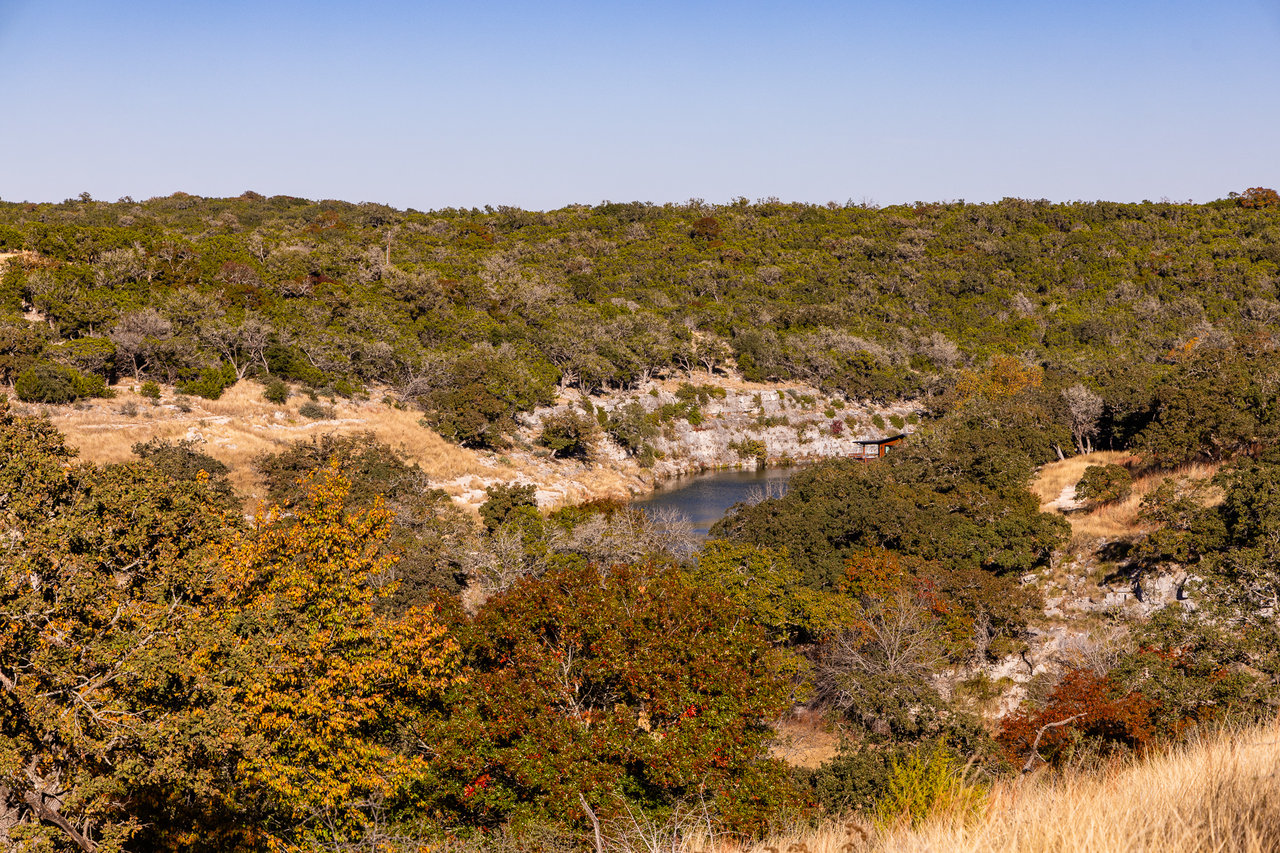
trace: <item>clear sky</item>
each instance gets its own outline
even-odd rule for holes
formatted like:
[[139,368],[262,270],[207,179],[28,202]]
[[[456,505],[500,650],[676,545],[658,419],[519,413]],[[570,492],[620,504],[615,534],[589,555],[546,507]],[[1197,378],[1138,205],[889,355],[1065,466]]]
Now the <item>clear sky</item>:
[[58,201],[87,191],[96,198],[149,197],[179,190],[211,197],[248,191],[428,208],[509,204],[537,210],[611,200],[726,202],[736,197],[873,203],[996,198],[1211,200],[1253,185],[1280,187],[1280,0],[1182,0],[779,2],[481,2],[168,0],[0,0],[0,199]]

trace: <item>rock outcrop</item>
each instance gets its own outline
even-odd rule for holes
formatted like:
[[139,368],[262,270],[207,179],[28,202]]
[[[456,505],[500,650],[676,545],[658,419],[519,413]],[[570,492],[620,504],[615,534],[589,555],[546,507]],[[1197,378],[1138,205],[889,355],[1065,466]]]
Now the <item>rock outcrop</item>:
[[[806,385],[765,385],[710,378],[699,387],[704,393],[695,401],[698,417],[671,416],[664,419],[651,443],[656,453],[649,471],[655,482],[699,471],[755,465],[758,455],[768,465],[803,463],[856,455],[864,442],[911,432],[919,409],[907,403],[879,406],[831,398]],[[545,417],[574,409],[608,417],[631,405],[639,405],[648,413],[659,418],[689,399],[677,395],[683,382],[651,382],[635,391],[587,397],[567,390],[558,406],[539,410],[525,418],[525,440],[535,441]],[[599,442],[594,455],[601,462],[624,465],[637,462],[605,433]]]

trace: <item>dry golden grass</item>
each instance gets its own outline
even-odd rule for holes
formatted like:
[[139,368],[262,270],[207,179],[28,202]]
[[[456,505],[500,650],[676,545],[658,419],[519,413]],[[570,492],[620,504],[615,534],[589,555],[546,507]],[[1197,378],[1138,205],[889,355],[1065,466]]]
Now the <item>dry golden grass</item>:
[[[1118,763],[1103,771],[1070,773],[1062,777],[1035,776],[999,785],[991,792],[982,815],[966,820],[939,814],[916,828],[902,827],[876,831],[859,822],[833,822],[815,829],[777,836],[747,848],[747,853],[853,853],[1087,853],[1131,851],[1254,853],[1280,850],[1280,726],[1273,724],[1215,736],[1141,760]],[[690,842],[686,851],[717,849]]]
[[298,414],[298,407],[308,400],[305,396],[294,397],[281,406],[264,400],[262,386],[246,379],[229,388],[219,400],[184,398],[191,411],[182,412],[171,389],[166,389],[158,406],[135,392],[133,383],[120,383],[114,399],[87,401],[76,408],[17,405],[27,411],[45,411],[70,444],[79,449],[81,459],[102,463],[121,462],[132,458],[131,446],[155,438],[174,440],[189,438],[203,442],[202,450],[230,467],[233,486],[248,499],[251,511],[263,492],[251,462],[261,454],[281,451],[290,444],[327,433],[350,434],[369,431],[419,465],[432,481],[444,482],[475,474],[491,479],[503,477],[474,453],[446,442],[439,435],[419,425],[417,413],[394,408],[377,400],[361,402],[338,399],[333,419],[313,421]]
[[772,755],[785,761],[793,767],[815,769],[838,754],[841,740],[839,733],[817,714],[805,711],[797,713],[779,722],[775,727],[777,737],[771,750]]
[[[1139,523],[1138,514],[1143,498],[1168,479],[1178,479],[1199,483],[1211,479],[1222,466],[1217,463],[1192,463],[1172,470],[1151,472],[1136,477],[1131,493],[1125,500],[1090,510],[1069,511],[1065,514],[1071,526],[1073,546],[1094,540],[1120,538],[1143,532]],[[1040,500],[1044,511],[1060,511],[1058,502],[1064,498],[1070,501],[1076,485],[1086,469],[1092,465],[1121,464],[1132,458],[1131,454],[1115,451],[1100,451],[1041,466],[1030,488]],[[1211,489],[1203,496],[1208,506],[1221,499],[1221,495]]]
[[1059,461],[1043,465],[1038,471],[1031,487],[1032,492],[1037,495],[1042,505],[1047,505],[1059,499],[1066,488],[1073,487],[1080,480],[1086,468],[1097,465],[1119,464],[1124,460],[1131,458],[1132,454],[1120,451],[1095,451],[1094,453],[1075,456]]
[[[1067,517],[1072,529],[1072,540],[1078,542],[1090,540],[1118,538],[1144,532],[1138,518],[1142,500],[1168,479],[1179,479],[1194,483],[1202,483],[1212,478],[1221,467],[1221,463],[1192,463],[1169,471],[1153,472],[1139,477],[1135,480],[1131,493],[1125,500],[1085,512],[1070,513]],[[1222,496],[1216,489],[1210,489],[1202,496],[1206,505],[1212,505],[1221,500]]]

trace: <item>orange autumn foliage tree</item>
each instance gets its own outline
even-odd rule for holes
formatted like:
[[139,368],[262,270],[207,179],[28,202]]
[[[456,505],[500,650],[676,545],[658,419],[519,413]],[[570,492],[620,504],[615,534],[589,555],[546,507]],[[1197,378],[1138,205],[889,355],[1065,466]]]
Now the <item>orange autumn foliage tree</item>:
[[956,383],[956,393],[962,402],[979,396],[991,399],[998,399],[1014,397],[1027,390],[1039,389],[1043,383],[1043,369],[1035,365],[1028,366],[1018,359],[1010,356],[994,356],[983,371],[963,370]]
[[1106,753],[1124,749],[1142,750],[1156,737],[1152,716],[1156,709],[1155,703],[1138,692],[1126,689],[1111,678],[1086,669],[1071,669],[1053,690],[1042,708],[1024,707],[1003,719],[997,738],[1011,763],[1017,766],[1034,766],[1033,751],[1038,759],[1057,766],[1063,763],[1082,747]]
[[443,688],[457,682],[458,648],[429,607],[419,606],[392,617],[379,612],[378,602],[391,594],[394,586],[383,583],[397,558],[384,548],[393,516],[380,501],[367,511],[348,513],[343,510],[351,483],[330,467],[308,478],[309,497],[290,524],[276,509],[257,518],[250,531],[232,541],[220,555],[225,585],[205,619],[222,630],[221,641],[204,648],[208,666],[229,673],[230,701],[251,738],[236,775],[268,804],[262,839],[272,849],[295,849],[318,840],[337,843],[361,840],[369,828],[371,813],[398,805],[426,771],[427,758],[398,750],[398,733],[425,712]]

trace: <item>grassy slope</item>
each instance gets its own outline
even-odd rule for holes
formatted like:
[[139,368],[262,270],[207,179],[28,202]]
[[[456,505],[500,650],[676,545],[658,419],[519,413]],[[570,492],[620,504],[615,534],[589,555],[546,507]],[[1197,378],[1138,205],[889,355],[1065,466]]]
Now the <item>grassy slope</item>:
[[258,455],[280,452],[293,442],[307,440],[324,433],[348,434],[369,431],[419,465],[435,481],[453,480],[469,474],[505,479],[500,472],[491,471],[473,452],[454,446],[418,424],[419,412],[395,409],[376,401],[361,403],[339,399],[333,403],[333,418],[319,421],[300,416],[297,409],[309,399],[299,394],[280,406],[264,400],[262,386],[246,379],[227,390],[219,400],[186,397],[190,411],[182,412],[169,388],[158,406],[133,391],[133,383],[122,381],[112,399],[85,400],[75,407],[17,404],[21,410],[44,411],[86,462],[111,463],[134,459],[130,447],[153,438],[176,440],[191,438],[201,441],[201,449],[230,467],[233,486],[247,498],[251,511],[263,492],[251,462]]
[[[1072,529],[1073,548],[1094,540],[1123,538],[1147,532],[1139,522],[1138,516],[1142,499],[1167,479],[1179,478],[1194,482],[1208,480],[1216,474],[1221,465],[1194,463],[1171,470],[1146,472],[1136,477],[1131,493],[1124,501],[1091,509],[1075,509],[1072,500],[1075,486],[1087,468],[1094,465],[1121,464],[1134,458],[1130,453],[1115,451],[1098,451],[1091,454],[1081,455],[1040,467],[1031,486],[1045,511],[1063,511]],[[1211,492],[1208,496],[1212,501],[1216,496]]]
[[[860,825],[833,823],[810,831],[774,837],[749,849],[751,853],[786,850],[809,853],[833,853],[837,851],[993,853],[1094,853],[1098,851],[1142,851],[1247,853],[1280,850],[1280,725],[1270,725],[1217,735],[1141,759],[1117,762],[1095,772],[1073,771],[1057,777],[1041,775],[999,785],[991,791],[981,815],[966,821],[941,813],[917,826],[872,830]],[[684,846],[686,850],[706,849],[695,843]]]

